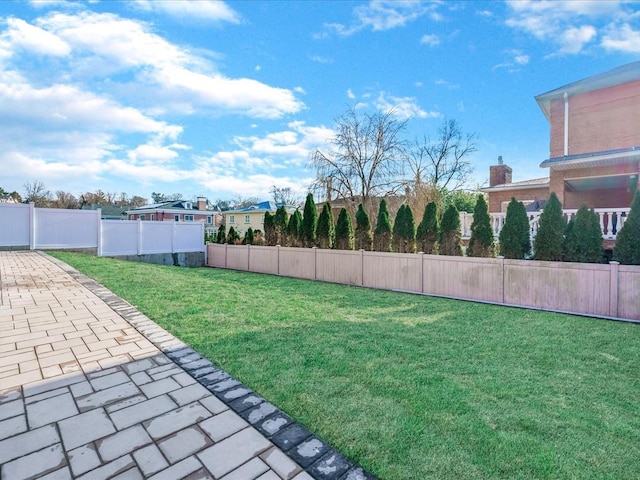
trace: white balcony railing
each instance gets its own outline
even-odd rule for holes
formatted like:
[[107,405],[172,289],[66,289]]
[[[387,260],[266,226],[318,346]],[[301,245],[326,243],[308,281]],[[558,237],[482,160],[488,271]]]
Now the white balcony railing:
[[[593,210],[599,216],[603,239],[610,240],[615,240],[618,232],[620,231],[631,208],[597,208]],[[470,238],[471,234],[471,225],[473,221],[473,215],[465,212],[460,212],[461,229],[463,238]],[[505,222],[506,213],[491,213],[491,222],[495,237],[497,238]],[[528,212],[530,226],[531,238],[535,238],[539,225],[539,219],[542,212]],[[567,221],[571,220],[575,215],[578,209],[562,209]]]

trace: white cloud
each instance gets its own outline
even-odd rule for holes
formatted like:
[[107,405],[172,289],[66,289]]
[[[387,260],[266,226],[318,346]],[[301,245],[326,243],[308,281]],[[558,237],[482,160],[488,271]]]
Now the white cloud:
[[413,97],[402,97],[386,96],[385,92],[381,92],[377,99],[375,104],[378,109],[384,112],[393,112],[394,116],[401,120],[404,120],[416,117],[419,118],[436,118],[440,116],[440,113],[435,111],[429,112],[425,111],[417,104],[417,100]]
[[602,45],[606,50],[633,53],[640,53],[640,31],[633,29],[627,22],[616,28],[608,28],[602,39]]
[[17,18],[9,18],[7,21],[8,30],[2,35],[4,41],[16,48],[20,48],[30,52],[43,55],[64,56],[68,55],[71,50],[70,46],[63,40],[57,36]]
[[423,36],[420,41],[421,44],[425,44],[431,47],[438,45],[441,43],[440,39],[437,35],[433,34],[428,34],[430,35],[423,35]]
[[499,69],[507,69],[510,73],[514,73],[522,70],[518,67],[526,65],[530,62],[530,56],[526,54],[520,50],[516,49],[512,49],[504,52],[508,59],[505,63],[498,64],[493,67],[494,72]]
[[198,20],[196,21],[225,22],[236,24],[240,23],[240,15],[224,2],[219,0],[199,0],[195,1],[191,0],[170,1],[164,0],[160,1],[136,0],[135,5],[140,9],[168,15],[176,18]]
[[347,97],[350,99],[355,99],[356,97],[356,96],[351,89],[350,87],[347,91]]
[[448,89],[453,90],[457,89],[461,86],[458,84],[454,84],[443,79],[439,79],[434,82],[436,84],[434,85],[442,86]]
[[[383,31],[402,27],[425,15],[429,15],[432,20],[437,21],[443,18],[436,11],[440,3],[426,3],[414,0],[371,0],[368,4],[355,7],[353,13],[355,19],[349,27],[339,23],[325,24],[325,31],[344,36],[352,35],[366,28],[370,28],[374,31]],[[316,39],[327,35],[326,33],[315,35]]]
[[[577,1],[573,0],[551,1],[547,0],[541,1],[519,0],[508,2],[511,12],[506,24],[514,28],[522,30],[540,40],[551,43],[556,45],[557,49],[552,55],[559,55],[578,54],[597,44],[602,31],[613,32],[623,29],[625,22],[635,15],[633,2],[623,2],[615,0],[605,1]],[[620,44],[613,40],[611,35],[605,35],[600,43],[605,49],[625,51],[629,44],[623,40]]]

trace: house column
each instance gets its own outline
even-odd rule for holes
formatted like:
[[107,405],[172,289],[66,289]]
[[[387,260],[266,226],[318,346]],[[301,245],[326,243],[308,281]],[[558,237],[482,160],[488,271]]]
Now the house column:
[[564,170],[555,170],[552,168],[550,168],[549,194],[554,191],[558,199],[563,206],[564,207],[565,178]]

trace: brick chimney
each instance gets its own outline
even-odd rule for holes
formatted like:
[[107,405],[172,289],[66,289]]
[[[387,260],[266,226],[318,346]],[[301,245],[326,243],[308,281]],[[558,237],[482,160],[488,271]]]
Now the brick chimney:
[[197,210],[202,211],[206,210],[206,206],[207,202],[205,197],[197,197]]
[[495,185],[510,184],[512,181],[512,169],[507,165],[503,163],[502,156],[498,156],[498,164],[490,167],[490,187],[497,186]]

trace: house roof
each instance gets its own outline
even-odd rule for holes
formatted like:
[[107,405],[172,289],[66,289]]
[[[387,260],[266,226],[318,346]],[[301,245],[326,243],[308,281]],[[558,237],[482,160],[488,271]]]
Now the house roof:
[[566,85],[536,96],[535,99],[548,120],[550,120],[550,105],[552,100],[564,96],[565,93],[570,96],[602,89],[637,80],[640,80],[640,60],[614,69],[609,71],[592,76]]
[[259,213],[263,213],[267,211],[271,211],[275,212],[279,207],[284,206],[287,211],[290,212],[295,211],[298,207],[294,205],[290,205],[283,203],[276,203],[272,201],[265,201],[238,209],[229,210],[222,212],[225,214],[232,214],[253,213],[251,212]]
[[108,216],[111,217],[123,217],[126,213],[126,209],[116,205],[106,204],[94,204],[90,205],[83,205],[80,210],[94,210],[101,209],[101,215],[104,217]]
[[630,161],[638,161],[640,158],[640,146],[582,154],[578,154],[559,157],[555,157],[544,160],[539,167],[551,167],[557,170],[565,170],[579,168],[586,168],[602,166]]
[[502,191],[521,190],[535,188],[543,188],[549,186],[549,177],[544,177],[540,178],[532,179],[522,181],[503,184],[496,185],[491,187],[482,188],[481,191],[486,192],[495,192]]
[[197,213],[208,214],[219,212],[219,208],[211,206],[207,201],[207,210],[198,210],[197,206],[197,202],[193,202],[189,200],[173,200],[175,201],[170,201],[147,205],[130,209],[125,213],[129,214],[133,214],[162,211],[167,212],[172,212],[176,213],[185,211]]

